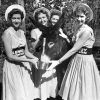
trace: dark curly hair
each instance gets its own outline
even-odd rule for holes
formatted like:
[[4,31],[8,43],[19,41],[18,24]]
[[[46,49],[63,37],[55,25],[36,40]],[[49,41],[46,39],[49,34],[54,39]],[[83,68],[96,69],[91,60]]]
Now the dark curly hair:
[[8,14],[8,18],[10,21],[14,13],[15,14],[20,14],[21,15],[21,19],[25,18],[24,17],[24,16],[23,12],[18,9],[14,9]]
[[62,14],[61,13],[59,10],[52,10],[51,12],[51,16],[49,17],[52,17],[54,15],[58,15],[60,18]]
[[49,16],[46,11],[41,9],[41,10],[36,12],[34,18],[35,16],[35,20],[38,21],[38,15],[41,13],[46,14],[46,15],[49,20]]
[[78,6],[74,12],[73,13],[75,17],[77,14],[78,13],[84,13],[86,16],[87,17],[86,22],[90,21],[89,20],[89,13],[85,7],[81,6],[79,6],[79,8]]

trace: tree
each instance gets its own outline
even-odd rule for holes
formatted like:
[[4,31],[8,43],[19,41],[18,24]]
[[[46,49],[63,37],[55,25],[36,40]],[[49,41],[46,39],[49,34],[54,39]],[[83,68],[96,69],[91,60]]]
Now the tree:
[[[24,8],[24,0],[17,0],[18,4],[22,5]],[[26,32],[25,24],[25,20],[22,25],[22,29]]]
[[17,0],[18,4],[22,5],[23,7],[24,5],[24,0]]

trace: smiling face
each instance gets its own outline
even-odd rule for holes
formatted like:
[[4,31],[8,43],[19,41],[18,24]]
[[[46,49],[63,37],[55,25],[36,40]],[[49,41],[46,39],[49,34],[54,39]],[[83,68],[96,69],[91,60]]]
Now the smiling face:
[[52,25],[55,25],[58,21],[60,17],[57,15],[52,15],[51,20]]
[[47,26],[48,20],[48,19],[47,15],[43,13],[39,13],[38,16],[38,22],[42,24],[43,25]]
[[82,12],[77,12],[76,15],[76,17],[75,17],[78,25],[80,26],[84,24],[86,22],[86,18],[87,18],[85,14]]
[[16,28],[20,27],[22,21],[21,16],[21,14],[13,14],[11,20],[14,27]]

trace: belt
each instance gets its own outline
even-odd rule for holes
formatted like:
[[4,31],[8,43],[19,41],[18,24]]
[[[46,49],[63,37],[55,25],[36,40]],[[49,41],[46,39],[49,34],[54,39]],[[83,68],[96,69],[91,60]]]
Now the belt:
[[91,55],[92,53],[92,48],[82,47],[78,52],[78,54],[87,55]]

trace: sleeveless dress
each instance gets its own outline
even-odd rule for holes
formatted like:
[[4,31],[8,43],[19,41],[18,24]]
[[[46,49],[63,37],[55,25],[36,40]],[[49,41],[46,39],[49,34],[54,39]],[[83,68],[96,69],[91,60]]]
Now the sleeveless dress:
[[[76,53],[72,58],[69,64],[63,79],[60,91],[59,90],[59,95],[61,96],[63,100],[100,100],[100,77],[98,69],[92,54],[90,55],[85,55]],[[94,36],[93,31],[89,26],[85,25],[84,26],[80,28],[80,29],[77,33],[73,39],[75,39],[76,42],[83,31],[84,32],[86,30],[90,31],[90,35],[88,40],[84,43],[83,47],[92,48],[95,41],[95,40]]]
[[[6,58],[4,62],[3,73],[3,100],[33,100],[34,98],[34,85],[31,78],[31,68],[29,63],[27,62],[18,62],[10,61]],[[9,27],[6,31],[10,34],[11,40],[11,46],[13,54],[19,57],[24,58],[25,58],[24,49],[25,49],[26,41],[24,34],[25,33],[21,30],[17,31],[21,33],[21,37],[20,38],[15,35],[15,31],[16,32],[13,27]]]

